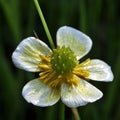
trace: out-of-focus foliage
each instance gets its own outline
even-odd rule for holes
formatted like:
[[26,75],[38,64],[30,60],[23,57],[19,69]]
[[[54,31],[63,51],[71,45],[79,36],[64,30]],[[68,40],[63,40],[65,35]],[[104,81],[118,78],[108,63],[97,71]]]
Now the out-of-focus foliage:
[[[112,68],[115,77],[113,82],[109,83],[99,83],[93,82],[94,85],[104,92],[104,97],[100,100],[94,103],[78,108],[81,119],[88,120],[120,120],[120,103],[119,105],[120,97],[119,93],[120,89],[120,21],[119,4],[119,0],[39,0],[42,10],[54,40],[56,39],[56,32],[59,27],[64,25],[68,25],[78,29],[86,33],[92,38],[93,42],[93,47],[91,51],[88,56],[91,58],[98,58],[103,60],[107,62]],[[51,107],[43,108],[37,107],[27,103],[22,97],[21,92],[23,87],[28,81],[33,79],[37,75],[20,70],[15,68],[11,60],[11,55],[14,50],[21,40],[29,36],[34,36],[33,31],[35,31],[40,39],[47,43],[48,41],[43,28],[42,24],[40,20],[37,12],[35,8],[33,0],[0,0],[0,71],[0,120],[33,120],[59,120],[60,113],[59,111],[60,103],[57,104]],[[66,120],[74,120],[70,109],[66,107],[65,110],[65,116]]]

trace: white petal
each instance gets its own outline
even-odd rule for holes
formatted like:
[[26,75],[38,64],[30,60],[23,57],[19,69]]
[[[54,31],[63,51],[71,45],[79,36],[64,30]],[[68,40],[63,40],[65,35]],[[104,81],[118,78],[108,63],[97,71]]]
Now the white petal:
[[71,27],[65,26],[63,28],[62,26],[59,30],[58,28],[57,35],[57,45],[61,47],[62,46],[70,47],[73,51],[77,57],[77,59],[80,59],[81,58],[89,52],[92,46],[92,42],[90,38],[88,36],[81,32]]
[[14,51],[12,55],[12,59],[14,63],[18,68],[23,69],[27,71],[35,72],[40,71],[40,68],[38,68],[38,64],[39,64],[41,60],[40,57],[41,53],[43,55],[49,55],[51,54],[51,50],[50,49],[45,43],[40,40],[33,37],[29,37],[25,39],[17,46],[17,47],[15,51]]
[[114,80],[113,79],[113,74],[111,70],[111,67],[106,63],[102,61],[97,59],[93,59],[92,61],[91,59],[89,63],[88,61],[86,65],[85,66],[85,70],[86,68],[89,72],[89,74],[88,78],[92,80],[101,81],[107,81],[105,82],[110,81]]
[[[77,86],[73,86],[75,85],[70,86],[66,84],[63,84],[61,90],[61,98],[64,104],[65,104],[69,107],[77,107],[85,105],[90,102],[94,102],[99,99],[103,96],[102,92],[95,87],[84,80],[80,80],[79,85]],[[78,77],[77,79],[79,79]]]
[[31,81],[26,84],[23,89],[22,94],[24,98],[25,98],[27,102],[31,103],[37,106],[45,107],[46,106],[50,106],[54,104],[60,99],[60,95],[58,91],[53,89],[52,89],[46,85],[42,83],[39,79],[35,79]]

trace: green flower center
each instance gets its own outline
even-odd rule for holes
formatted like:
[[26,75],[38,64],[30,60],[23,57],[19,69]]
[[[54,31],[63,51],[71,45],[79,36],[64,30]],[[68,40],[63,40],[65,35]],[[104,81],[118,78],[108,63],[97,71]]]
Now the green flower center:
[[67,72],[71,72],[73,69],[78,63],[78,62],[75,55],[74,56],[74,52],[68,47],[62,46],[64,47],[59,48],[59,47],[56,49],[54,51],[51,57],[51,61],[52,67],[55,71],[62,74]]

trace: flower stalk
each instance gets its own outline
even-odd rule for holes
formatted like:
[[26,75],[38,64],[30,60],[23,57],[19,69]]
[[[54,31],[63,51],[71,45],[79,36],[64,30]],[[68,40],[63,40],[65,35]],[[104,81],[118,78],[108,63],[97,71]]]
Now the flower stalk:
[[49,30],[46,22],[44,17],[40,6],[37,0],[34,0],[35,5],[41,20],[44,28],[49,41],[51,48],[54,49],[55,47],[54,43]]
[[75,120],[81,120],[78,112],[77,108],[71,108],[72,112],[74,116]]

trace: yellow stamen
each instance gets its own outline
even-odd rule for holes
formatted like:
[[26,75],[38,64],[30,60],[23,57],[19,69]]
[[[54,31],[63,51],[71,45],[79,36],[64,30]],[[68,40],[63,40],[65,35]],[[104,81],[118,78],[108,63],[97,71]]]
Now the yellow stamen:
[[48,56],[40,55],[41,61],[44,63],[48,63],[52,60],[50,60],[50,56]]
[[90,59],[89,58],[83,62],[79,64],[74,68],[73,73],[79,77],[86,79],[87,79],[87,78],[89,75],[89,70],[85,68],[85,65],[89,63],[87,62],[90,62]]
[[79,82],[77,78],[76,80],[75,77],[73,73],[68,73],[70,74],[66,75],[66,78],[67,84],[72,85],[72,84],[76,86],[77,86]]
[[79,64],[80,66],[84,66],[90,62],[90,58],[87,58],[85,61]]
[[49,66],[45,64],[39,64],[38,66],[43,70],[47,70],[51,69],[50,66]]
[[62,72],[60,73],[53,69],[51,63],[51,58],[47,56],[41,56],[41,63],[38,65],[42,71],[41,72],[39,75],[40,76],[40,80],[45,84],[55,89],[59,89],[61,86],[61,84],[65,83],[71,86],[72,85],[78,86],[77,85],[79,84],[79,80],[76,76],[80,77],[81,78],[87,79],[88,75],[89,77],[89,72],[85,67],[85,65],[91,60],[89,59],[88,59],[80,64],[77,64],[73,70],[74,71],[68,72]]

